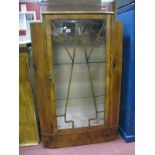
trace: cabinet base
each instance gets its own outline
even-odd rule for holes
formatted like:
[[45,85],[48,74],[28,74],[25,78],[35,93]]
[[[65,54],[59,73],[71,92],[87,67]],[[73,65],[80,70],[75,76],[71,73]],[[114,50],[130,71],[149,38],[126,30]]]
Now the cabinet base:
[[86,133],[82,133],[70,134],[58,134],[54,136],[48,135],[42,135],[42,139],[43,141],[44,147],[49,148],[59,148],[73,146],[82,145],[98,143],[107,142],[116,139],[118,134],[117,129],[118,128],[113,128],[109,129],[102,129],[98,130],[90,131]]

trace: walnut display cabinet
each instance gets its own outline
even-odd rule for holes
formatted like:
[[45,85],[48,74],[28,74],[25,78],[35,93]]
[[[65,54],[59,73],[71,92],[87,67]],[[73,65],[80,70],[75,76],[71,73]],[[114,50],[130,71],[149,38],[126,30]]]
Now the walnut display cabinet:
[[122,55],[122,24],[116,21],[114,13],[88,12],[49,12],[43,14],[43,19],[42,23],[32,23],[31,28],[32,42],[33,60],[35,71],[35,85],[36,89],[42,139],[44,146],[50,148],[54,148],[86,144],[95,143],[113,140],[117,137],[119,116],[120,93],[121,85]]

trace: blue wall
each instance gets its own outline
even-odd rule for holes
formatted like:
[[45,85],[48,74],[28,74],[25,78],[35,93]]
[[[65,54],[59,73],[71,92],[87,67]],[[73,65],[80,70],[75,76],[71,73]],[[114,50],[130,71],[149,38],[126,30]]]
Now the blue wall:
[[122,78],[121,98],[120,113],[120,118],[119,129],[120,133],[122,136],[126,141],[127,142],[131,142],[135,140],[135,9],[134,4],[118,9],[118,14],[117,19],[123,23],[124,30],[123,31],[123,59]]

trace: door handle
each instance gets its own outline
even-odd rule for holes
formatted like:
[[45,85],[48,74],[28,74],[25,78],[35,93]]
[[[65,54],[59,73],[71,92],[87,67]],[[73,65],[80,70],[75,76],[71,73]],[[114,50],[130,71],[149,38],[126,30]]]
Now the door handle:
[[49,83],[52,82],[52,75],[50,74],[49,73],[48,80]]

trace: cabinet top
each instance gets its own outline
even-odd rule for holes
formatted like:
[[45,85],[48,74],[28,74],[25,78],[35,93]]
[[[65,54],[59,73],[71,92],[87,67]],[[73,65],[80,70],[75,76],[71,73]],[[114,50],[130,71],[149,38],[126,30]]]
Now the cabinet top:
[[62,15],[66,14],[64,15],[73,14],[116,14],[113,12],[108,12],[94,11],[61,11],[57,12],[59,11],[56,11],[52,12],[43,12],[42,15]]

